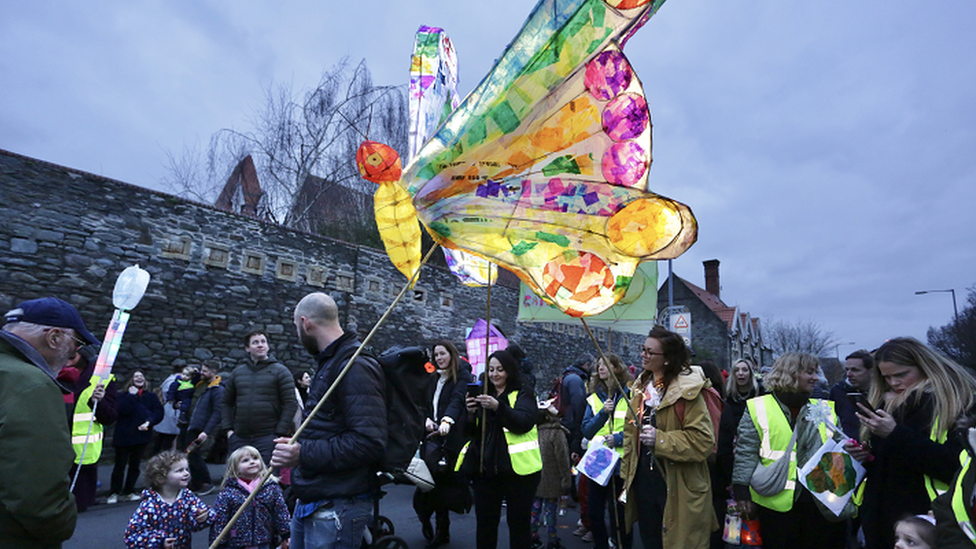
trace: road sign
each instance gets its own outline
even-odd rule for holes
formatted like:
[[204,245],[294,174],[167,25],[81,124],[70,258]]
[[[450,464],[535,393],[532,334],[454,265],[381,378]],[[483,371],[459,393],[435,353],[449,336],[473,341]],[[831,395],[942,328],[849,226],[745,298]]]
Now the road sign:
[[670,327],[673,332],[681,334],[690,334],[691,330],[691,312],[684,312],[672,315],[670,319],[671,327]]
[[677,334],[681,335],[687,347],[691,350],[691,339],[692,335],[691,324],[691,313],[687,311],[671,314],[669,321],[669,329]]

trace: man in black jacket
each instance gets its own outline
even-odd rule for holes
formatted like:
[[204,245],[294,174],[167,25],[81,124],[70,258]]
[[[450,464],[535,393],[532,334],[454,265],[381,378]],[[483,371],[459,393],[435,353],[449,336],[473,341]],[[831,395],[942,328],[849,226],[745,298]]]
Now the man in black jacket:
[[212,492],[214,488],[205,459],[213,445],[220,427],[225,392],[219,375],[220,363],[216,360],[207,360],[200,369],[200,379],[195,388],[194,403],[188,427],[187,439],[192,447],[188,455],[188,462],[191,474],[190,489],[195,491],[199,495],[206,495]]
[[267,335],[261,331],[254,331],[245,336],[245,348],[249,355],[247,362],[234,369],[229,379],[225,381],[224,404],[222,422],[223,428],[228,430],[228,453],[248,444],[257,449],[266,463],[270,461],[275,436],[286,436],[293,432],[294,426],[293,422],[297,407],[293,375],[289,370],[270,356]]
[[[312,419],[295,444],[288,444],[288,438],[278,438],[270,465],[277,467],[292,467],[292,488],[298,499],[292,521],[291,546],[296,549],[316,547],[360,548],[367,519],[372,511],[373,483],[375,469],[385,451],[387,438],[387,414],[385,400],[385,382],[382,370],[374,360],[360,356],[354,362],[318,414]],[[307,410],[312,410],[352,356],[359,343],[353,333],[345,334],[339,324],[337,306],[332,298],[322,293],[313,293],[304,297],[295,308],[294,320],[300,341],[319,365],[308,394]]]

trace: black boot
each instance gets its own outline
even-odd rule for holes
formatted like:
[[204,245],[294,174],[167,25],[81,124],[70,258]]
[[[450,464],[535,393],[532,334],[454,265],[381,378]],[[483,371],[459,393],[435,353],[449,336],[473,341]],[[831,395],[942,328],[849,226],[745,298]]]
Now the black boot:
[[430,517],[419,518],[422,526],[422,534],[425,539],[429,544],[434,537],[434,533],[433,528],[430,521]]
[[449,532],[450,524],[449,511],[445,510],[436,512],[436,533],[426,546],[427,549],[433,549],[441,546],[446,545],[450,542],[450,536]]

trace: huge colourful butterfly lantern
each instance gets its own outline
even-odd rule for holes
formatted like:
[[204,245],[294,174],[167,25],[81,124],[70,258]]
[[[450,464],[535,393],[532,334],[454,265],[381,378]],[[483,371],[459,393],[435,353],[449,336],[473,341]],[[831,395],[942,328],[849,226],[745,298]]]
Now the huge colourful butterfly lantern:
[[624,295],[640,261],[678,257],[697,239],[697,225],[691,210],[683,204],[649,191],[647,181],[651,158],[651,122],[642,87],[621,47],[660,7],[664,0],[542,0],[484,80],[444,121],[410,160],[401,175],[397,153],[382,145],[366,141],[357,157],[363,177],[382,184],[376,198],[377,222],[392,261],[409,278],[420,266],[418,217],[436,242],[450,249],[464,251],[512,270],[537,294],[571,316],[589,316],[606,310]]

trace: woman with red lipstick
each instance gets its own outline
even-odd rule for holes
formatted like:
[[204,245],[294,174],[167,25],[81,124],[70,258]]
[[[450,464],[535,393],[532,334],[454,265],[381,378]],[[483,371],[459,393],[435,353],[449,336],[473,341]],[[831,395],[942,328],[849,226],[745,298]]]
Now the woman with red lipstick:
[[862,425],[861,439],[869,442],[863,449],[851,444],[845,446],[868,470],[861,513],[867,549],[889,548],[894,545],[894,524],[906,515],[926,514],[931,506],[931,500],[944,491],[959,466],[960,445],[957,421],[970,413],[976,399],[976,379],[959,365],[934,351],[914,338],[890,339],[875,352],[876,366],[869,401],[874,409],[859,405],[858,417]]

